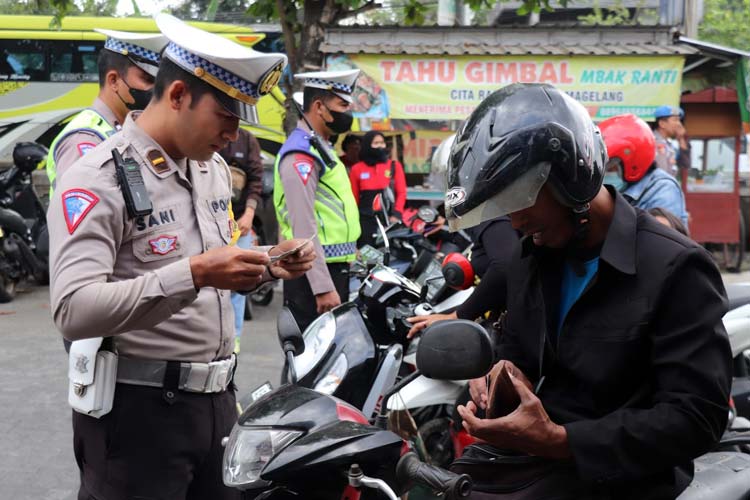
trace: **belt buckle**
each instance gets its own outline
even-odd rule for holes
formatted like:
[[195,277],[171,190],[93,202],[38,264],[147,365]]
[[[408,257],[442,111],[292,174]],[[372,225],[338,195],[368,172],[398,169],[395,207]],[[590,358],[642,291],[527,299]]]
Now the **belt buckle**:
[[217,361],[208,362],[209,370],[208,377],[206,383],[206,392],[220,392],[226,389],[228,384],[234,362],[234,357],[229,359]]

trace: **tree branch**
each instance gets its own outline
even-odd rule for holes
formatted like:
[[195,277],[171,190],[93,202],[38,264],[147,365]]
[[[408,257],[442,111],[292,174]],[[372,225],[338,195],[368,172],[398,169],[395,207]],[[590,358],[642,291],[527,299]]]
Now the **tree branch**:
[[284,0],[276,0],[276,5],[278,12],[279,19],[284,38],[284,42],[290,68],[293,73],[297,72],[297,46],[296,46],[294,29],[292,24],[287,17]]
[[345,19],[350,17],[354,17],[360,14],[382,7],[382,4],[377,2],[373,0],[370,0],[359,8],[348,11],[342,13],[339,19]]

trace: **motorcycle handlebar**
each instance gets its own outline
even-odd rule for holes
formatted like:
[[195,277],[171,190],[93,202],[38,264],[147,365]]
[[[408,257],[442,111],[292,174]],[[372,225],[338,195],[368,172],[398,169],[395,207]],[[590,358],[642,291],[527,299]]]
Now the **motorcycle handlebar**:
[[432,465],[421,462],[414,452],[409,452],[401,457],[396,468],[396,477],[399,484],[408,488],[411,483],[416,482],[425,486],[444,496],[444,500],[454,500],[468,497],[472,490],[472,482],[469,476],[465,474],[459,475]]

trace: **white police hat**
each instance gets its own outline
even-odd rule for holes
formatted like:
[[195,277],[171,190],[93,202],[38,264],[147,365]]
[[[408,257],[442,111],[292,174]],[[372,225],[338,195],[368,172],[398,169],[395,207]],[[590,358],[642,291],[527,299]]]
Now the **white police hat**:
[[155,15],[156,24],[169,41],[163,55],[187,72],[209,84],[221,92],[215,94],[229,111],[244,120],[253,122],[254,106],[260,97],[270,92],[280,81],[287,59],[284,54],[259,52],[243,46],[218,35],[207,32],[191,26],[168,14]]
[[100,29],[95,29],[95,31],[107,36],[104,47],[104,49],[126,56],[131,62],[152,76],[156,75],[160,61],[162,51],[168,43],[168,38],[161,34],[135,33],[112,30]]
[[360,69],[351,70],[301,73],[293,75],[297,79],[304,80],[304,86],[311,88],[318,88],[330,91],[348,102],[354,102],[351,96],[357,79],[360,73]]

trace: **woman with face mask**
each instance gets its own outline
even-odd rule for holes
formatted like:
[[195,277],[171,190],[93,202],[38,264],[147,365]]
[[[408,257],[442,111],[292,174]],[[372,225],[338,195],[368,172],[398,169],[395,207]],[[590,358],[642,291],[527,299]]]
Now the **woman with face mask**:
[[[406,184],[403,166],[399,161],[391,158],[391,153],[386,144],[385,137],[381,132],[371,131],[366,133],[361,143],[360,161],[352,166],[350,173],[350,179],[353,193],[359,207],[362,233],[358,243],[358,247],[374,243],[378,229],[375,217],[379,216],[384,225],[401,220],[406,200]],[[378,194],[382,203],[375,203],[380,207],[374,207],[373,202]]]

